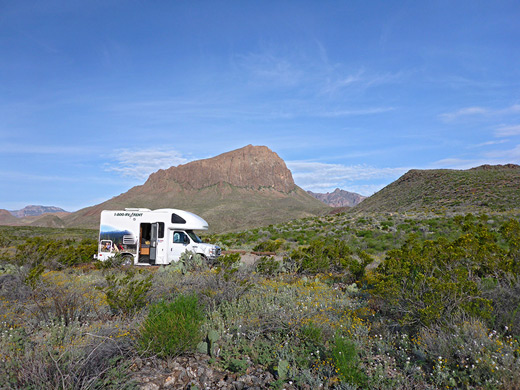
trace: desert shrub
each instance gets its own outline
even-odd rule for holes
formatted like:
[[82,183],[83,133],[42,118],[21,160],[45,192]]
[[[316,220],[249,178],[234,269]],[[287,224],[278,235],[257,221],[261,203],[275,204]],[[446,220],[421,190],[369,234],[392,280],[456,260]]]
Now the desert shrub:
[[500,229],[501,236],[508,246],[507,259],[507,271],[514,274],[520,274],[520,222],[515,219],[511,219],[502,225]]
[[0,298],[8,300],[25,301],[30,295],[32,291],[30,287],[26,285],[20,275],[16,274],[5,274],[0,276]]
[[313,274],[317,273],[336,272],[345,269],[353,251],[342,241],[336,240],[330,244],[325,243],[323,240],[313,240],[309,246],[298,248],[291,253],[291,257],[297,262],[299,268],[299,272]]
[[186,272],[200,271],[208,268],[208,265],[205,259],[199,254],[190,251],[186,251],[181,254],[179,261],[183,263],[185,271]]
[[367,381],[367,377],[361,369],[359,365],[360,363],[355,344],[350,340],[338,334],[334,337],[334,345],[331,352],[332,352],[333,360],[342,380],[350,384],[362,389],[366,388]]
[[239,299],[253,287],[257,276],[252,272],[252,268],[243,265],[240,267],[234,267],[230,268],[224,267],[219,267],[202,272],[192,273],[188,273],[181,278],[177,278],[174,289],[188,295],[193,294],[197,295],[200,303],[209,308],[215,308],[226,302],[234,301]]
[[85,239],[77,244],[72,240],[57,240],[41,237],[31,237],[26,239],[24,243],[17,245],[13,260],[18,264],[32,266],[35,264],[43,264],[47,267],[57,269],[78,264],[91,262],[95,253],[97,252],[97,242],[92,239]]
[[520,378],[520,358],[515,351],[519,346],[518,341],[510,337],[501,336],[495,330],[490,330],[479,320],[470,319],[465,321],[459,320],[443,328],[439,327],[422,328],[416,340],[417,354],[423,356],[428,367],[431,371],[432,382],[439,387],[469,388],[510,388],[506,384],[517,383]]
[[511,335],[520,339],[520,276],[517,274],[507,274],[500,278],[485,278],[479,282],[479,287],[482,291],[483,297],[490,300],[493,308],[492,317],[488,323],[491,328],[496,329],[504,333]]
[[106,317],[107,313],[106,303],[102,292],[92,286],[92,284],[87,277],[70,273],[51,271],[42,275],[41,281],[36,288],[32,290],[30,300],[25,303],[27,310],[31,312],[35,320],[44,322],[57,321],[67,326],[76,322],[85,323],[98,319]]
[[119,277],[114,274],[109,274],[105,276],[107,286],[101,289],[106,295],[107,302],[113,314],[119,314],[128,315],[136,312],[145,307],[148,301],[147,294],[152,285],[151,279],[154,275],[149,275],[143,279],[138,277],[134,272],[129,271]]
[[281,265],[279,261],[272,257],[263,256],[257,260],[255,264],[256,269],[260,274],[267,275],[272,275],[270,276],[277,275],[281,270]]
[[45,286],[43,285],[34,291],[33,297],[35,305],[38,309],[37,313],[37,317],[44,321],[56,320],[62,322],[66,327],[75,321],[84,321],[87,310],[83,295],[79,292],[64,286],[49,285]]
[[269,240],[261,242],[254,247],[253,246],[253,251],[264,252],[276,252],[285,244],[285,240],[281,239],[277,239],[275,240]]
[[468,316],[474,316],[490,323],[501,323],[500,319],[493,319],[494,311],[492,298],[500,296],[493,292],[494,286],[504,286],[508,277],[515,274],[517,265],[514,249],[514,238],[508,242],[506,231],[514,230],[516,223],[507,222],[501,231],[508,247],[504,248],[500,241],[501,236],[473,218],[468,216],[458,219],[463,225],[464,234],[453,240],[442,238],[420,242],[413,236],[399,249],[390,251],[382,264],[377,269],[371,281],[374,287],[373,294],[381,298],[386,303],[383,309],[402,324],[412,326],[427,326],[436,324],[449,323],[452,317],[461,314]]
[[490,302],[482,297],[475,280],[471,278],[470,272],[465,261],[456,261],[454,255],[455,245],[445,240],[434,241],[427,241],[423,244],[411,239],[400,248],[389,252],[387,257],[377,270],[371,281],[374,285],[373,294],[381,298],[386,305],[383,309],[402,324],[413,327],[429,325],[448,320],[454,315],[463,312],[489,317],[491,310]]
[[293,251],[290,257],[296,264],[298,272],[305,274],[328,273],[332,273],[348,271],[350,273],[352,281],[360,280],[364,277],[366,266],[374,260],[368,254],[362,251],[353,251],[344,241],[335,239],[328,243],[322,240],[313,240],[309,246],[299,248]]
[[215,263],[216,268],[225,269],[237,268],[241,261],[241,257],[240,253],[228,253],[230,254],[223,255],[218,258]]
[[333,336],[339,328],[357,335],[366,332],[367,329],[352,311],[356,307],[349,294],[336,289],[316,278],[309,280],[305,277],[286,280],[271,278],[267,280],[258,280],[251,290],[237,300],[225,302],[217,308],[209,313],[206,327],[217,331],[221,336],[219,341],[220,357],[225,363],[234,359],[245,359],[268,368],[276,376],[280,377],[279,368],[282,363],[286,377],[298,383],[303,387],[311,384],[313,388],[324,385],[331,377],[337,376],[329,363],[321,364],[327,357]]
[[121,253],[117,253],[113,256],[111,256],[106,259],[102,261],[99,261],[99,260],[95,262],[95,266],[97,269],[106,270],[118,268],[121,268],[126,259],[125,258]]
[[30,267],[25,266],[21,268],[24,275],[24,283],[33,289],[34,289],[41,279],[41,276],[45,270],[45,266],[41,263],[32,264]]
[[310,322],[300,327],[300,338],[305,341],[312,345],[313,347],[317,346],[321,346],[324,342],[323,329],[311,322]]
[[203,312],[199,306],[197,297],[195,295],[187,296],[179,294],[173,302],[161,301],[150,306],[149,312],[147,317],[144,321],[139,332],[138,342],[141,350],[145,353],[164,357],[171,356],[177,356],[181,354],[195,350],[196,346],[202,339],[201,326],[204,320],[204,316]]
[[167,266],[163,267],[163,271],[170,272],[179,272],[185,274],[191,272],[202,271],[208,268],[208,264],[204,257],[199,254],[195,253],[191,251],[184,251],[180,256],[178,262],[173,262]]
[[128,378],[128,364],[124,362],[130,351],[130,345],[128,337],[118,329],[86,327],[77,324],[66,326],[61,323],[40,323],[39,327],[29,333],[22,328],[1,329],[4,337],[0,338],[0,388],[5,389],[111,389],[136,389],[135,383]]

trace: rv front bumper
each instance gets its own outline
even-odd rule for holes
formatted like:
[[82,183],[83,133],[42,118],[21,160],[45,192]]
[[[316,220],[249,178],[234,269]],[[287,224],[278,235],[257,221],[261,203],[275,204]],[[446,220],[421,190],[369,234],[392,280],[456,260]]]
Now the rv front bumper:
[[209,252],[209,259],[212,260],[216,260],[221,254],[221,248],[217,246],[216,246],[212,248],[211,248]]

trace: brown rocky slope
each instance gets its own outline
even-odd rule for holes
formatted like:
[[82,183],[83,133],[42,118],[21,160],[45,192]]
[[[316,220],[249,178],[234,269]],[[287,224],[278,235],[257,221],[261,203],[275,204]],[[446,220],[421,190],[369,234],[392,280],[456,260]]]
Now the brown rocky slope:
[[144,207],[152,209],[171,207],[191,211],[205,218],[209,223],[212,231],[220,232],[276,223],[317,214],[329,209],[320,202],[309,195],[295,184],[290,171],[280,157],[265,146],[255,146],[249,145],[240,149],[225,153],[209,159],[195,161],[182,165],[153,173],[143,185],[134,187],[127,192],[95,206],[83,209],[64,218],[66,225],[71,226],[98,228],[100,210],[109,209],[122,209],[126,207]]
[[426,212],[430,211],[463,213],[470,212],[503,212],[520,208],[520,166],[512,164],[504,165],[485,165],[465,170],[442,169],[422,170],[411,170],[392,183],[353,208],[353,212]]

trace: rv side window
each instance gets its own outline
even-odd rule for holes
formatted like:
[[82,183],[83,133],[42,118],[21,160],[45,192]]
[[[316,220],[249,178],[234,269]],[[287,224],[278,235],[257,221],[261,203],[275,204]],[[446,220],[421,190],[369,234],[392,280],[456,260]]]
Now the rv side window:
[[163,222],[159,222],[158,237],[159,238],[164,238],[164,236],[165,224]]
[[186,222],[182,217],[174,213],[172,215],[171,222],[177,224],[185,224]]
[[184,244],[185,237],[185,233],[181,231],[175,231],[173,235],[173,243],[179,243]]

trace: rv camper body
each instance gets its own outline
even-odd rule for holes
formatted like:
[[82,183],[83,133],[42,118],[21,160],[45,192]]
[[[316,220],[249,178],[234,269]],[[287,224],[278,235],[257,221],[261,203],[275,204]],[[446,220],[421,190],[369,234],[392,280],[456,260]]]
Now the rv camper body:
[[210,260],[215,260],[220,254],[220,247],[203,243],[193,230],[208,230],[208,223],[200,217],[187,211],[174,209],[164,209],[154,210],[139,208],[128,208],[124,210],[102,210],[100,221],[99,245],[97,258],[103,262],[119,253],[131,264],[142,265],[162,265],[178,261],[183,252],[190,251],[201,255]]

